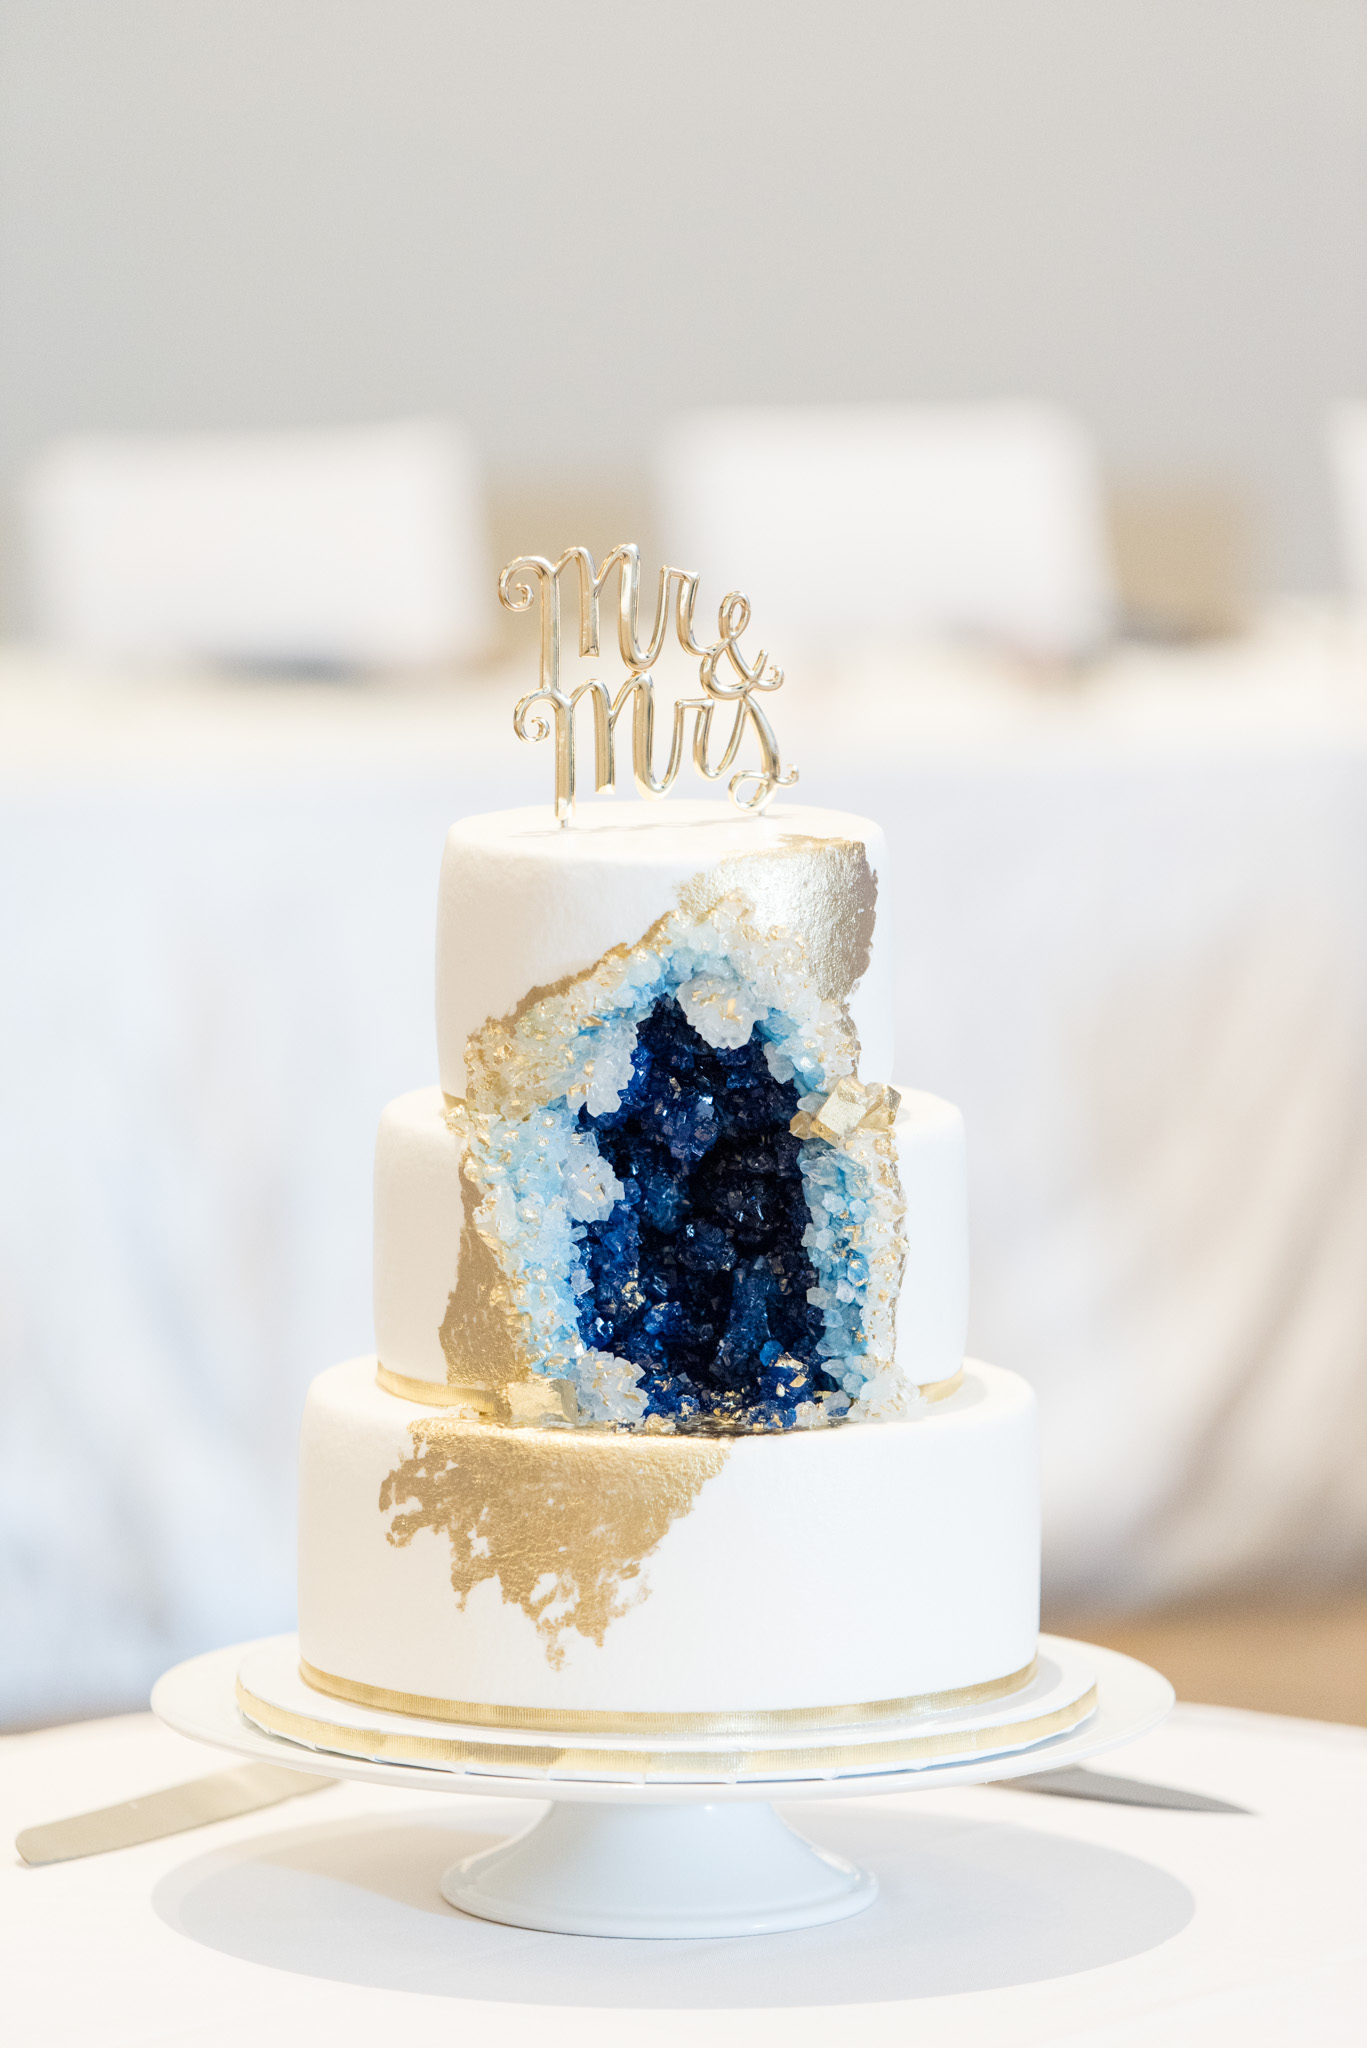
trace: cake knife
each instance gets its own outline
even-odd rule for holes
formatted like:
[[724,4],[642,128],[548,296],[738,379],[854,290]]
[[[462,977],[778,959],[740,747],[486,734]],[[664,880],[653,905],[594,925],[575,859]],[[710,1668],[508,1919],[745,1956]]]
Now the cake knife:
[[317,1792],[336,1780],[268,1763],[257,1763],[226,1770],[93,1811],[25,1829],[16,1836],[15,1847],[26,1864],[39,1865],[78,1858],[148,1842],[220,1820],[238,1817],[294,1797]]
[[1248,1815],[1251,1810],[1204,1794],[1071,1766],[996,1781],[1002,1788],[1112,1803],[1179,1810]]

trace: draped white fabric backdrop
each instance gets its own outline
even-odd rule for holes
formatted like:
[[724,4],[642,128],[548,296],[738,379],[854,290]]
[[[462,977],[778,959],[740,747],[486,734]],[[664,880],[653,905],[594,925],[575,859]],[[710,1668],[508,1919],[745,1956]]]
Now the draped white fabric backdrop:
[[[1087,683],[1034,684],[967,661],[877,662],[790,683],[779,724],[808,798],[876,815],[890,831],[898,892],[900,1077],[960,1102],[969,1129],[974,1263],[973,1349],[1031,1378],[1044,1408],[1048,1586],[1057,1599],[1126,1605],[1266,1572],[1347,1570],[1367,1556],[1367,661],[1351,640],[1308,627],[1209,655],[1123,657]],[[12,1723],[138,1700],[160,1667],[203,1646],[292,1625],[296,1419],[311,1375],[370,1344],[370,1153],[382,1103],[433,1076],[431,921],[445,826],[464,811],[543,798],[550,768],[511,738],[512,674],[446,694],[292,685],[136,685],[62,676],[10,656],[0,667],[4,955],[0,1319],[0,1717]]]

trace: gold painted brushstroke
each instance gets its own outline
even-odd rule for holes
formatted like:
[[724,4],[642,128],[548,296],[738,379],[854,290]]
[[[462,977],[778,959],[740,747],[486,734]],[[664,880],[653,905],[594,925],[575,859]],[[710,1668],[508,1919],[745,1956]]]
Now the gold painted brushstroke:
[[448,1537],[452,1584],[459,1606],[482,1580],[497,1579],[504,1601],[520,1606],[544,1639],[548,1661],[557,1668],[564,1662],[563,1634],[572,1629],[601,1647],[609,1624],[646,1595],[640,1568],[674,1521],[691,1510],[706,1482],[722,1470],[728,1447],[721,1439],[665,1439],[590,1432],[506,1429],[443,1416],[427,1416],[408,1423],[414,1452],[382,1481],[379,1509],[393,1515],[388,1542],[403,1548],[423,1529]]
[[780,847],[731,856],[681,886],[679,896],[682,909],[696,922],[707,916],[726,895],[739,892],[749,899],[755,924],[762,930],[778,929],[801,937],[807,969],[821,998],[845,1005],[868,967],[876,913],[877,882],[862,842],[791,834]]
[[683,1752],[559,1748],[419,1736],[397,1731],[360,1730],[319,1718],[298,1715],[260,1700],[238,1680],[235,1695],[244,1715],[263,1729],[326,1751],[372,1759],[449,1767],[498,1766],[515,1771],[609,1777],[644,1775],[673,1778],[696,1777],[710,1782],[739,1777],[771,1777],[781,1772],[857,1772],[860,1767],[888,1771],[992,1751],[1005,1746],[1028,1746],[1078,1725],[1097,1708],[1096,1685],[1071,1705],[1008,1725],[854,1745],[804,1747],[799,1749]]
[[832,1729],[884,1722],[897,1723],[1005,1698],[1031,1685],[1039,1669],[1037,1656],[1019,1670],[1000,1678],[958,1688],[893,1699],[822,1707],[672,1713],[539,1709],[448,1700],[437,1696],[418,1696],[344,1678],[322,1671],[301,1658],[299,1675],[310,1688],[370,1709],[456,1723],[468,1727],[504,1728],[565,1734],[664,1736],[778,1735],[805,1729]]
[[467,1172],[468,1161],[461,1161],[462,1221],[456,1284],[450,1294],[438,1337],[447,1363],[448,1385],[492,1389],[496,1396],[509,1382],[529,1377],[518,1320],[510,1298],[508,1281],[492,1247],[476,1226],[476,1213],[482,1194]]

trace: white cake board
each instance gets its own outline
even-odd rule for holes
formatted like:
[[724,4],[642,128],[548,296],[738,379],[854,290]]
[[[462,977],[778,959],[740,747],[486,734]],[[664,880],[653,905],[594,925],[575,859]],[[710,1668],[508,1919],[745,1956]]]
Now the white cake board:
[[164,1674],[152,1692],[152,1709],[168,1725],[185,1736],[245,1755],[332,1777],[420,1790],[553,1801],[547,1812],[514,1841],[456,1865],[440,1886],[449,1903],[478,1916],[543,1931],[648,1938],[710,1937],[784,1931],[856,1914],[877,1895],[877,1878],[815,1848],[777,1817],[770,1803],[879,1794],[989,1781],[1078,1763],[1142,1734],[1164,1719],[1175,1701],[1171,1686],[1147,1666],[1103,1648],[1043,1636],[1040,1651],[1066,1666],[1081,1655],[1096,1673],[1098,1707],[1081,1725],[1027,1748],[907,1769],[776,1780],[744,1776],[715,1782],[570,1778],[496,1768],[444,1768],[342,1755],[269,1734],[247,1720],[236,1703],[236,1680],[245,1657],[266,1645],[238,1645],[191,1660]]

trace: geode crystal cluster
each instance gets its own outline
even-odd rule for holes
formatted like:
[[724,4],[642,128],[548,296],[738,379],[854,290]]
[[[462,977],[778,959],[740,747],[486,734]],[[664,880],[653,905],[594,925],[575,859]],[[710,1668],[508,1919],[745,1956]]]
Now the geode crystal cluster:
[[817,993],[796,933],[755,927],[746,898],[736,893],[699,916],[671,913],[633,946],[618,948],[563,988],[535,993],[514,1017],[494,1022],[468,1046],[469,1096],[451,1112],[467,1133],[467,1173],[481,1192],[475,1225],[499,1264],[526,1369],[573,1390],[568,1420],[657,1430],[786,1429],[902,1412],[917,1399],[893,1371],[895,1303],[902,1269],[901,1206],[891,1128],[895,1097],[857,1082],[857,1045],[845,1006]]
[[812,1297],[820,1289],[806,1240],[812,1221],[801,1169],[801,1144],[789,1128],[799,1112],[797,1088],[772,1074],[756,1030],[741,1047],[709,1046],[672,998],[662,998],[638,1028],[631,1073],[616,1109],[594,1116],[581,1107],[580,1128],[592,1131],[623,1192],[605,1218],[584,1225],[583,1257],[590,1288],[581,1298],[579,1327],[586,1346],[639,1364],[647,1415],[741,1420],[777,1428],[792,1424],[798,1406],[820,1397],[844,1409],[849,1399],[820,1356],[825,1317]]

